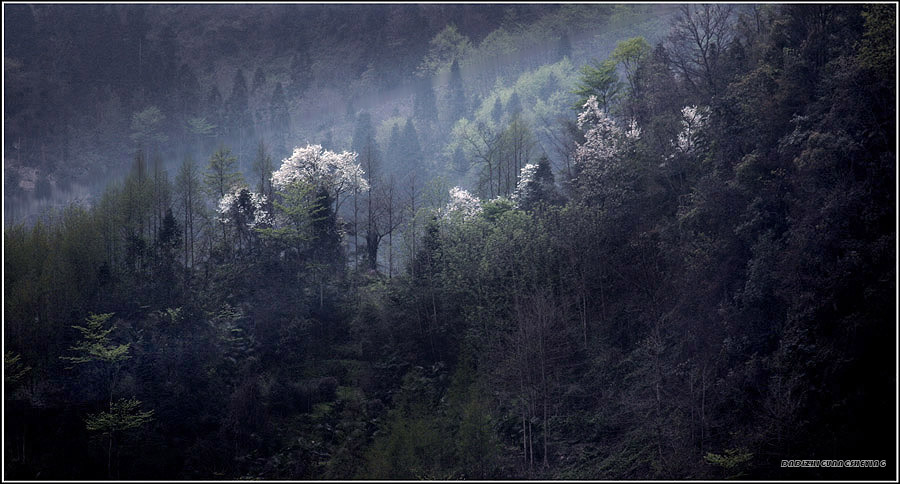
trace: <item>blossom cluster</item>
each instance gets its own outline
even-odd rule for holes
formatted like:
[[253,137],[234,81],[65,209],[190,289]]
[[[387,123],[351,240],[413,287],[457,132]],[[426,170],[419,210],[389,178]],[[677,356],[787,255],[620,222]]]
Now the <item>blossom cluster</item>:
[[634,176],[633,166],[625,162],[629,149],[641,135],[641,129],[633,119],[624,131],[598,104],[596,99],[593,95],[586,103],[578,118],[578,125],[585,133],[585,142],[578,145],[575,152],[575,160],[577,171],[576,184],[582,189],[582,195],[611,207],[621,204],[625,200],[632,189]]
[[238,185],[234,187],[219,200],[217,212],[219,221],[225,224],[241,223],[252,229],[258,227],[272,224],[273,220],[272,214],[267,210],[268,200],[264,195],[253,192],[246,188]]
[[536,182],[536,176],[538,168],[538,165],[534,163],[527,163],[521,170],[516,189],[511,197],[515,201],[521,200],[527,198],[530,192],[534,190],[534,185]]
[[635,119],[632,119],[624,133],[626,138],[630,140],[638,140],[640,137],[642,132]]
[[457,186],[449,189],[450,199],[444,210],[444,216],[456,213],[462,214],[464,218],[469,218],[478,214],[482,209],[480,201],[465,190]]
[[326,150],[320,145],[308,145],[302,148],[298,147],[294,149],[291,156],[283,160],[280,168],[272,173],[271,181],[275,188],[281,189],[297,181],[302,181],[316,185],[323,186],[335,195],[349,189],[356,189],[360,191],[367,191],[369,187],[364,171],[356,161],[357,153],[345,151],[338,153]]
[[611,159],[620,151],[623,132],[605,110],[599,107],[596,96],[591,96],[585,104],[583,110],[578,117],[578,127],[585,131],[585,142],[577,147],[575,159],[576,163],[596,162]]
[[681,111],[682,120],[681,121],[682,129],[675,141],[675,145],[682,153],[692,153],[696,146],[700,129],[704,126],[709,109],[695,106],[684,106]]

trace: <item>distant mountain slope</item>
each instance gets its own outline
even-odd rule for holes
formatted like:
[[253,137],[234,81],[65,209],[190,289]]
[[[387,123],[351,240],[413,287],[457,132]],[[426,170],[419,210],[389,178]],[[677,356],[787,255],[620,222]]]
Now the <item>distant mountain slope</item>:
[[[521,73],[558,60],[562,42],[576,66],[594,57],[604,57],[621,38],[640,34],[652,39],[664,33],[672,7],[660,5],[573,5],[567,4],[489,5],[408,4],[388,5],[224,5],[164,4],[5,5],[4,88],[6,99],[4,118],[5,217],[15,221],[40,212],[40,207],[88,199],[111,179],[119,179],[132,162],[135,150],[133,115],[155,105],[164,117],[157,127],[165,141],[156,146],[164,163],[172,166],[188,154],[203,162],[216,143],[233,147],[242,158],[251,158],[257,140],[285,139],[286,145],[324,141],[347,148],[356,113],[371,110],[376,124],[396,114],[409,115],[413,104],[413,90],[425,58],[437,47],[431,41],[448,26],[454,26],[470,46],[459,59],[471,110],[501,82],[508,86]],[[280,83],[291,122],[289,128],[273,125],[273,94]],[[426,152],[433,157],[444,149],[449,129],[427,138]],[[212,139],[198,137],[190,121],[203,120],[215,128]],[[433,82],[439,89],[448,64],[434,72]],[[246,84],[247,96],[233,97],[236,84]],[[241,132],[236,126],[242,123],[250,128]],[[285,156],[285,145],[275,156]]]

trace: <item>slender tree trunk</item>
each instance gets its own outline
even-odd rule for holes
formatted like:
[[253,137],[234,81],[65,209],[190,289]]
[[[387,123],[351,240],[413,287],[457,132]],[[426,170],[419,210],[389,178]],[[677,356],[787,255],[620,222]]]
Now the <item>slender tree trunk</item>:
[[548,454],[548,437],[549,431],[548,408],[548,404],[545,389],[545,395],[543,405],[543,420],[544,424],[543,433],[543,465],[545,468],[549,467]]
[[548,407],[549,388],[547,376],[547,343],[546,338],[550,329],[548,318],[553,316],[545,312],[545,308],[541,308],[540,312],[536,314],[538,325],[537,329],[540,331],[538,339],[539,345],[539,353],[541,376],[541,395],[543,415],[543,466],[548,468],[548,458],[547,454],[548,442]]
[[584,282],[582,279],[581,298],[582,302],[581,306],[583,333],[583,338],[585,347],[586,349],[588,345],[587,334],[587,329],[586,306],[587,306],[584,286]]
[[701,371],[701,396],[700,419],[700,454],[702,457],[704,450],[705,426],[705,404],[706,382],[706,373],[705,362]]
[[522,424],[523,446],[523,452],[524,462],[526,469],[528,466],[528,455],[527,438],[526,415],[526,409],[523,404],[522,415]]
[[[533,445],[533,427],[530,417],[528,423],[528,433],[529,455],[529,475],[531,478],[533,471],[534,464]],[[529,412],[529,416],[533,414],[533,412]]]
[[358,206],[358,190],[354,188],[354,271],[358,271]]
[[412,269],[411,272],[414,280],[416,276],[416,266],[414,262],[417,251],[417,234],[416,211],[416,192],[414,179],[411,179],[411,192],[410,197],[411,219],[411,228],[410,232],[411,236],[411,246],[412,252],[408,260],[408,266]]
[[437,357],[436,350],[434,342],[434,334],[438,327],[438,318],[436,308],[436,302],[435,293],[432,276],[429,273],[429,281],[431,301],[432,308],[433,322],[433,329],[429,333],[433,360],[437,362]]
[[27,423],[29,415],[29,411],[27,405],[24,412],[25,416],[22,423],[22,435],[21,456],[23,464],[27,463],[26,454],[27,430]]
[[[659,353],[660,349],[658,347],[654,349],[655,392],[656,400],[656,413],[657,447],[659,462],[662,467],[663,462],[662,441],[662,414],[661,391],[660,385],[662,376],[659,359]],[[658,329],[655,331],[657,338],[657,345],[659,345],[659,334]]]
[[[688,380],[689,386],[689,397],[691,414],[690,419],[690,431],[691,435],[690,437],[692,445],[696,445],[697,441],[696,435],[697,415],[694,387],[694,372],[692,371]],[[702,442],[700,446],[702,457]]]
[[389,279],[392,278],[392,236],[394,228],[393,221],[393,198],[394,180],[393,175],[391,175],[388,200],[388,252],[389,250],[388,259]]
[[108,478],[112,480],[111,465],[111,457],[113,445],[113,434],[114,433],[110,432],[108,442],[108,457],[107,461],[108,473]]

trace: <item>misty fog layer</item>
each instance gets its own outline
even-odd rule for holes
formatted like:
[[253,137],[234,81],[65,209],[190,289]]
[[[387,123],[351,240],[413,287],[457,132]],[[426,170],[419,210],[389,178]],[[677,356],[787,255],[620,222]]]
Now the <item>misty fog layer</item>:
[[[485,109],[485,98],[508,97],[510,89],[524,89],[522,76],[567,57],[570,61],[554,69],[557,76],[542,88],[568,99],[579,66],[594,57],[604,58],[621,38],[642,32],[651,42],[665,32],[665,19],[673,7],[534,5],[512,8],[501,5],[397,5],[376,7],[357,5],[182,5],[153,7],[138,5],[10,5],[6,7],[5,84],[7,121],[4,125],[5,220],[33,220],[52,207],[74,202],[91,204],[109,183],[122,180],[132,164],[136,148],[144,141],[144,150],[157,150],[165,168],[171,175],[186,155],[203,162],[221,145],[233,149],[242,172],[248,176],[258,141],[265,141],[277,162],[288,156],[294,147],[317,142],[331,149],[349,149],[357,114],[370,113],[382,150],[387,148],[391,126],[412,117],[425,151],[414,167],[423,180],[445,175],[454,183],[465,174],[447,169],[453,151],[451,129],[459,118],[473,119],[474,113]],[[552,130],[556,115],[569,114],[561,101],[539,110],[526,104],[526,116],[535,129]],[[450,99],[450,66],[458,56],[464,97]],[[423,88],[431,92],[433,108],[412,112]],[[135,118],[153,108],[159,109],[158,122],[142,124]],[[540,148],[559,163],[548,134],[543,136]]]

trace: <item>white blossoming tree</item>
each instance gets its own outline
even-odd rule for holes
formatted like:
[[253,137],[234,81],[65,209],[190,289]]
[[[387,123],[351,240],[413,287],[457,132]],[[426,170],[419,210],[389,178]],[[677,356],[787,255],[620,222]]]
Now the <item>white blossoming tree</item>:
[[364,171],[356,161],[358,154],[346,151],[339,153],[324,149],[320,144],[295,148],[291,156],[283,160],[282,164],[271,176],[272,186],[275,191],[272,204],[274,210],[270,220],[272,225],[259,231],[280,246],[282,256],[307,254],[306,266],[318,264],[316,271],[321,289],[327,269],[339,264],[342,252],[340,245],[341,238],[336,216],[343,200],[342,195],[349,192],[358,193],[368,191],[370,187]]
[[320,145],[308,145],[302,148],[298,147],[294,149],[291,156],[283,160],[281,167],[272,174],[272,185],[277,190],[281,190],[295,182],[302,181],[313,186],[325,188],[334,202],[335,213],[339,210],[341,202],[341,195],[349,191],[366,192],[369,188],[369,184],[361,167],[356,161],[357,153],[345,151],[338,153],[326,150]]
[[702,139],[701,131],[705,124],[706,118],[708,114],[708,108],[695,106],[684,106],[681,111],[681,129],[674,143],[677,150],[684,154],[693,154],[697,151],[698,146]]
[[477,215],[481,212],[482,208],[480,201],[465,190],[457,186],[449,189],[450,200],[444,208],[442,212],[443,217],[450,217],[459,216],[464,219],[468,219]]
[[631,121],[627,129],[622,129],[608,113],[600,108],[596,98],[592,96],[585,104],[584,108],[578,117],[578,127],[585,131],[585,142],[577,146],[575,156],[576,179],[575,184],[582,199],[608,206],[616,206],[622,203],[627,194],[632,188],[636,174],[633,165],[626,161],[640,137],[641,130],[635,121]]
[[546,156],[542,156],[537,163],[526,164],[521,170],[518,183],[512,199],[520,209],[529,210],[537,207],[541,203],[555,203],[560,199],[556,190],[554,178],[549,160]]
[[538,165],[535,163],[529,163],[522,167],[515,192],[512,196],[513,200],[520,200],[527,197],[533,191],[536,180],[536,176],[538,169]]
[[250,248],[255,237],[255,230],[270,227],[273,223],[273,218],[269,206],[269,202],[265,196],[251,191],[246,186],[236,185],[219,200],[217,211],[218,220],[225,226],[232,229],[235,234],[239,249]]
[[271,215],[267,209],[267,198],[263,195],[251,191],[245,187],[236,186],[220,200],[218,206],[218,213],[222,222],[228,224],[242,224],[251,229],[271,223]]

